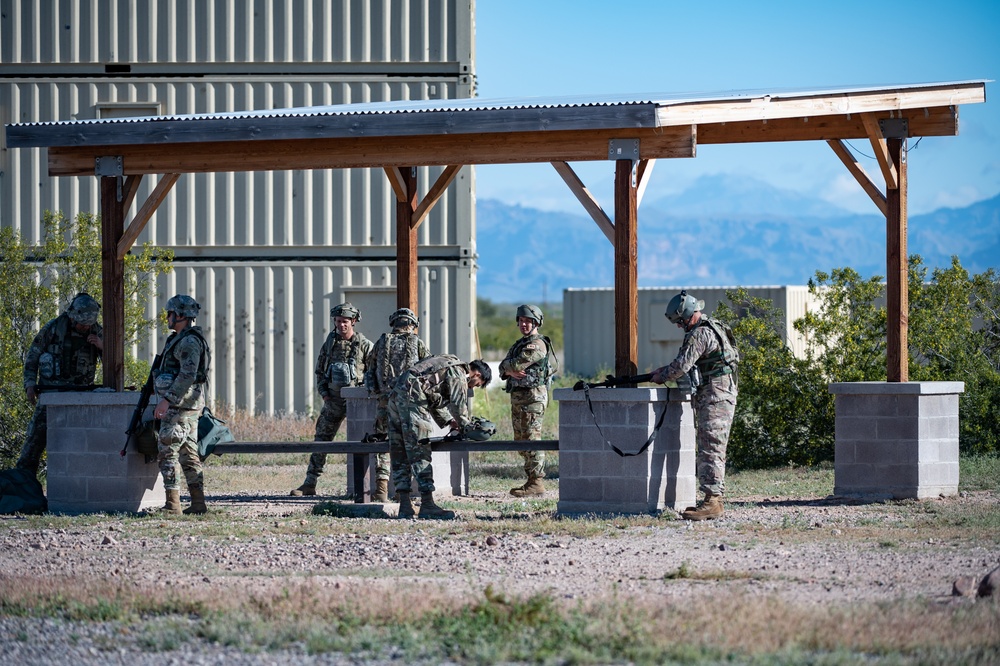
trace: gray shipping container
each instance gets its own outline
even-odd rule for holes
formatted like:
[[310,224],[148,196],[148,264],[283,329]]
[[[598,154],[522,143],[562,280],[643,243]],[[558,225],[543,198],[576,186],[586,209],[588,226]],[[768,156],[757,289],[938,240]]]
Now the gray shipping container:
[[[593,376],[599,372],[613,373],[615,353],[614,320],[614,290],[610,288],[566,289],[563,295],[564,317],[565,372],[586,377]],[[711,316],[721,302],[726,301],[726,291],[735,287],[652,287],[638,289],[638,363],[638,372],[645,373],[669,363],[676,356],[685,333],[667,320],[664,314],[670,299],[684,289],[697,298],[705,301],[705,312]],[[792,323],[819,305],[804,286],[761,286],[745,288],[750,296],[770,300],[785,313],[785,325],[789,347],[797,356],[805,353],[807,341],[792,328]]]
[[[221,112],[392,100],[469,98],[475,94],[473,30],[474,3],[470,0],[286,0],[179,2],[175,0],[71,0],[58,3],[6,0],[0,3],[0,119],[3,123]],[[265,412],[308,410],[314,406],[313,362],[330,326],[329,307],[345,299],[362,306],[361,331],[374,340],[387,328],[387,316],[395,307],[395,197],[381,169],[183,174],[137,240],[175,251],[175,272],[159,279],[150,318],[174,292],[190,293],[204,305],[200,321],[215,349],[211,393],[224,403]],[[475,351],[475,254],[474,170],[466,166],[419,229],[421,335],[433,351],[471,357]],[[0,225],[16,229],[28,242],[37,242],[45,210],[99,213],[98,178],[48,178],[45,150],[6,150],[0,151]],[[162,343],[162,330],[141,341],[133,351],[147,360]],[[131,220],[158,180],[147,176],[126,219]],[[442,168],[419,168],[418,182],[425,193]]]

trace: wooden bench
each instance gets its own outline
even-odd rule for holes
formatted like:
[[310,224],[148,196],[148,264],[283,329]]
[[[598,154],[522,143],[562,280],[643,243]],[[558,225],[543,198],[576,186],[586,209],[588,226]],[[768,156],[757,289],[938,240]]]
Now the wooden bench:
[[[213,450],[214,454],[314,453],[339,454],[353,455],[353,467],[355,495],[355,503],[370,503],[371,488],[367,482],[369,471],[369,455],[389,452],[389,442],[369,442],[352,441],[332,442],[314,441],[292,442],[266,442],[237,441],[217,444]],[[494,440],[480,441],[448,440],[450,441],[431,441],[432,451],[460,451],[469,452],[541,450],[548,451],[558,451],[558,440]]]

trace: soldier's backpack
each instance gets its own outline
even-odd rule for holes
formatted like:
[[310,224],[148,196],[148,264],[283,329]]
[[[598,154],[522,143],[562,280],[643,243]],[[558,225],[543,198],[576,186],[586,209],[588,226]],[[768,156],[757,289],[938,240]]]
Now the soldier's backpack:
[[206,405],[198,421],[198,455],[203,462],[214,450],[217,444],[227,442],[236,441],[225,420],[218,419]]
[[0,514],[40,514],[47,512],[47,501],[42,488],[34,473],[25,469],[15,468],[7,470],[0,471]]

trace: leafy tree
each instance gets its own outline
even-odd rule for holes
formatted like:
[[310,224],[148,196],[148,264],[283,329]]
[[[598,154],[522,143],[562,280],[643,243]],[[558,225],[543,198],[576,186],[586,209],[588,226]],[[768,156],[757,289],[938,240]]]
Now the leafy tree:
[[[486,358],[501,360],[507,351],[521,335],[515,321],[515,314],[518,304],[499,304],[483,298],[477,298],[477,330],[480,348]],[[550,338],[554,349],[558,351],[563,348],[562,314],[555,308],[543,308],[544,322],[540,332]]]
[[[25,396],[22,383],[23,365],[27,351],[39,327],[62,312],[77,293],[85,291],[101,300],[101,247],[99,218],[89,213],[80,213],[73,218],[46,211],[43,220],[42,243],[30,246],[11,228],[0,229],[0,287],[4,296],[0,301],[0,444],[0,466],[8,467],[17,459],[32,409]],[[125,257],[125,303],[126,383],[141,383],[148,372],[148,363],[134,359],[128,352],[141,333],[156,325],[145,318],[145,310],[156,275],[171,271],[172,251],[158,250],[147,243]]]
[[805,359],[796,358],[789,348],[783,313],[769,300],[750,297],[745,289],[726,292],[732,306],[721,303],[714,316],[732,326],[740,350],[739,380],[740,392],[727,455],[728,463],[735,469],[762,468],[793,464],[807,465],[832,458],[834,443],[834,402],[818,364]]

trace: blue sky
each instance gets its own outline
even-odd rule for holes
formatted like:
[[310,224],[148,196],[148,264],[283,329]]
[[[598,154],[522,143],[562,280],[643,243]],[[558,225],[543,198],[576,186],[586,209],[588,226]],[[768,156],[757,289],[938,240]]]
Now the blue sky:
[[[995,0],[881,3],[847,0],[832,3],[719,1],[702,3],[655,0],[476,0],[476,66],[480,98],[556,96],[594,93],[715,92],[767,88],[833,88],[841,86],[887,85],[1000,78],[1000,3]],[[819,198],[852,212],[877,213],[875,207],[824,142],[742,146],[699,146],[696,159],[658,161],[645,196],[647,201],[682,191],[700,175],[724,173],[755,178],[784,189]],[[987,83],[987,103],[961,107],[960,136],[909,140],[909,213],[918,214],[944,207],[961,207],[1000,194],[1000,107],[996,83]],[[585,213],[551,165],[477,166],[477,196],[544,209]],[[576,163],[574,167],[607,211],[612,209],[613,166],[609,163]],[[852,141],[867,172],[877,179],[879,170],[867,141]]]

